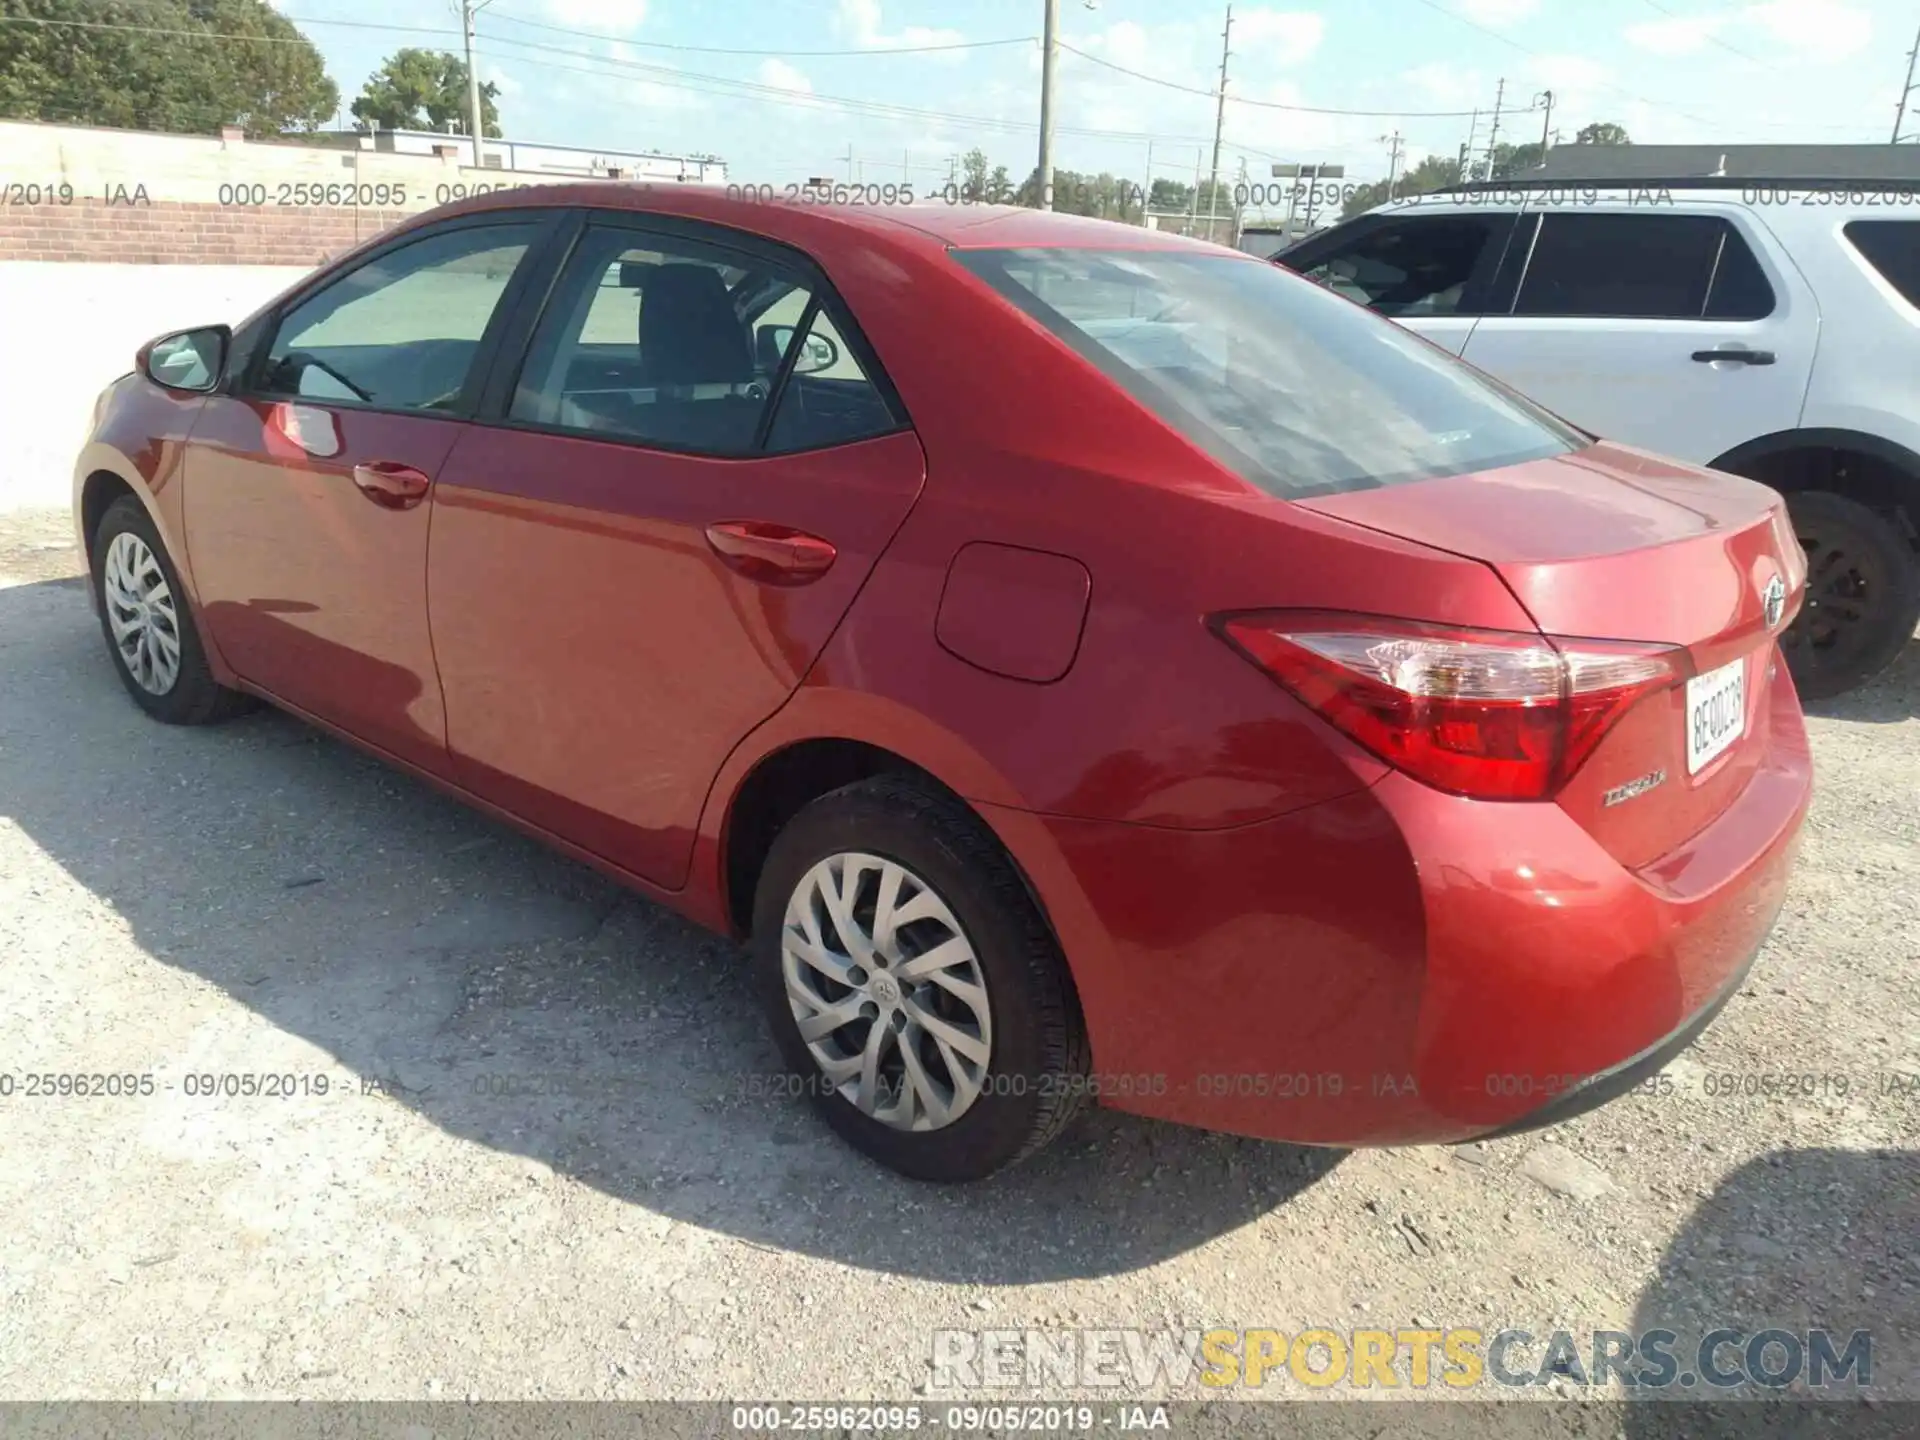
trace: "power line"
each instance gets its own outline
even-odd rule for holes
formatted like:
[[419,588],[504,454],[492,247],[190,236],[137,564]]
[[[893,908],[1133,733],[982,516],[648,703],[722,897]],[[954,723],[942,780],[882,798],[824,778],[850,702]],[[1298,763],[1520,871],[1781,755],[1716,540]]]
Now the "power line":
[[[1228,103],[1289,112],[1363,118],[1464,118],[1470,112],[1452,111],[1375,110],[1303,106],[1230,95]],[[1188,85],[1126,67],[1062,41],[1057,45],[1092,63],[1145,82],[1204,98],[1216,99],[1217,91]]]
[[[818,49],[768,49],[702,46],[633,39],[603,33],[522,20],[496,12],[491,18],[542,31],[640,48],[746,57],[878,57],[1035,44],[1032,36],[930,45]],[[185,38],[214,38],[274,44],[312,44],[309,38],[191,30],[117,22],[86,21],[22,16],[0,16],[0,23],[125,32]],[[457,29],[291,15],[280,16],[296,25],[458,38],[463,33]]]
[[[1700,34],[1705,41],[1726,52],[1768,69],[1779,69],[1776,65],[1751,54],[1722,40],[1709,29],[1701,29]],[[1721,17],[1693,17],[1683,16],[1655,0],[1643,0],[1651,9],[1683,24],[1704,19],[1716,19]]]
[[[1016,134],[1034,131],[1034,123],[1007,117],[977,115],[785,89],[753,82],[501,36],[491,36],[493,44],[583,60],[604,68],[591,69],[516,53],[511,56],[519,65],[608,79],[623,71],[639,71],[664,88],[714,94],[819,111],[842,111],[887,119],[940,122],[957,128]],[[29,24],[203,40],[309,45],[309,39],[182,29],[124,23],[59,20],[32,17],[0,16],[0,24]],[[1211,137],[1064,125],[1057,132],[1091,139],[1207,143]],[[286,16],[296,23],[434,36],[450,40],[462,38],[459,30],[371,22],[299,20]],[[1271,151],[1225,138],[1234,150],[1268,159],[1282,158]],[[446,53],[453,54],[452,46],[440,46]]]
[[[1472,29],[1496,41],[1537,59],[1544,58],[1539,51],[1434,0],[1415,0],[1421,5]],[[1627,92],[1600,82],[1592,82],[1595,88],[1606,90],[1652,108],[1665,109],[1703,126],[1712,123],[1689,112]]]
[[[787,47],[775,50],[693,45],[633,39],[580,29],[524,20],[503,14],[492,17],[522,27],[581,38],[602,40],[637,47],[691,53],[788,58],[875,56],[962,51],[1019,45],[1035,45],[1035,36],[1022,36],[980,41],[960,41],[921,45],[881,45],[847,48],[799,49]],[[298,23],[351,23],[337,22],[301,21]]]
[[[1419,4],[1537,60],[1547,58],[1543,53],[1434,0],[1414,0]],[[1590,81],[1590,88],[1602,90],[1653,109],[1665,111],[1711,129],[1716,123],[1666,102],[1657,101],[1600,81]],[[1861,127],[1853,125],[1829,125],[1809,126],[1786,122],[1757,122],[1769,129],[1820,130],[1857,132]]]

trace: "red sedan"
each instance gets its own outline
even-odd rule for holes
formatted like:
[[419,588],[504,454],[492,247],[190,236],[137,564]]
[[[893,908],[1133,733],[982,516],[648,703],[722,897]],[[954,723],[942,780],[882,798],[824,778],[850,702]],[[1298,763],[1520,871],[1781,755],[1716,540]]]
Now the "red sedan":
[[715,929],[752,941],[740,978],[762,999],[786,1064],[841,1136],[908,1175],[957,1181],[984,1175],[1044,1145],[1085,1102],[1256,1136],[1333,1145],[1451,1142],[1558,1121],[1635,1086],[1688,1044],[1739,985],[1779,908],[1812,779],[1800,707],[1776,645],[1799,603],[1806,569],[1778,495],[1759,485],[1594,441],[1386,321],[1266,262],[1147,231],[992,206],[859,209],[756,203],[709,190],[591,185],[494,194],[424,215],[311,276],[248,321],[161,338],[104,396],[74,476],[76,516],[111,657],[134,702],[163,722],[209,722],[261,697],[382,755]]

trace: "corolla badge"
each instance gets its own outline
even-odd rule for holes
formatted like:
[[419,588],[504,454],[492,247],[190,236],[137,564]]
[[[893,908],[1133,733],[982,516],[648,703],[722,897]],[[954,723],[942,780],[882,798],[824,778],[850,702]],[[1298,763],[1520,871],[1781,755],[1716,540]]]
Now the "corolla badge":
[[1602,797],[1603,808],[1610,808],[1643,795],[1665,782],[1667,778],[1666,769],[1658,769],[1624,784],[1605,791]]
[[1778,626],[1783,615],[1786,597],[1786,586],[1782,577],[1776,573],[1768,582],[1762,592],[1763,615],[1766,628],[1770,631]]

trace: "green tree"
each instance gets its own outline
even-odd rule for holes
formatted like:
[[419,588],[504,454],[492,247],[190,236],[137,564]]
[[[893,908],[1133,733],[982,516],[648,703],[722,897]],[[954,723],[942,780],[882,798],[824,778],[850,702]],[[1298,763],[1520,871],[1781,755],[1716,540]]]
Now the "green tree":
[[962,199],[973,202],[984,201],[987,197],[989,182],[989,161],[984,151],[976,147],[961,158],[960,191]]
[[1426,157],[1404,174],[1396,178],[1390,198],[1388,183],[1384,180],[1357,189],[1343,204],[1340,218],[1349,218],[1384,203],[1389,199],[1430,192],[1455,185],[1460,181],[1458,158],[1435,154]]
[[[445,131],[450,121],[461,134],[470,130],[468,74],[464,60],[444,52],[409,47],[398,50],[370,77],[350,108],[356,119],[369,128]],[[485,136],[502,136],[496,102],[499,88],[490,82],[480,85],[480,100]]]
[[1150,207],[1155,210],[1187,210],[1193,198],[1193,187],[1182,182],[1164,177],[1153,180],[1150,192]]
[[1575,143],[1579,145],[1627,145],[1632,143],[1624,128],[1612,122],[1593,122],[1583,127],[1576,133]]
[[18,22],[71,20],[79,14],[68,0],[0,0],[0,29],[0,117],[203,135],[234,123],[256,138],[319,127],[337,111],[340,93],[326,74],[319,52],[294,25],[261,0],[102,0],[85,8],[84,19],[96,24],[141,27],[137,29],[83,29],[68,25]]
[[[1056,168],[1053,180],[1053,208],[1056,213],[1084,215],[1138,225],[1143,220],[1138,181],[1104,172],[1094,174]],[[1037,166],[1012,197],[1014,203],[1037,209],[1041,201]],[[1231,213],[1230,206],[1222,213]]]

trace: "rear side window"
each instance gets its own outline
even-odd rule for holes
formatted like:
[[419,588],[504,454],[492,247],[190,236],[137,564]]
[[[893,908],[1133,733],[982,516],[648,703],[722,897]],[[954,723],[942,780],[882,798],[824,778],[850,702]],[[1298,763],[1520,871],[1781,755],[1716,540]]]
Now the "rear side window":
[[1273,495],[1294,498],[1488,469],[1566,453],[1585,443],[1581,436],[1411,333],[1271,264],[1228,256],[1058,249],[955,251],[955,258],[1070,345],[1156,414],[1231,469]]
[[684,238],[648,237],[616,227],[589,230],[541,320],[510,404],[510,418],[530,424],[691,453],[730,455],[819,448],[875,436],[899,424],[853,351],[828,319],[820,292],[787,267],[733,249]]
[[1853,221],[1843,228],[1846,238],[1886,281],[1895,288],[1908,303],[1920,308],[1920,221]]
[[1607,318],[1744,320],[1761,318],[1773,311],[1773,291],[1745,239],[1722,218],[1699,214],[1547,214],[1542,219],[1513,311],[1514,315]]

